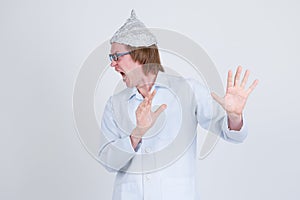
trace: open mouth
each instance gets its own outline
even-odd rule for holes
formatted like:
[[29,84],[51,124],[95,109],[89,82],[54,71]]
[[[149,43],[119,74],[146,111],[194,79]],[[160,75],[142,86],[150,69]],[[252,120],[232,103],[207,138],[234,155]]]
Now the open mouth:
[[120,72],[120,74],[122,77],[123,81],[125,81],[127,76],[126,75],[126,74],[123,70],[119,68],[115,68],[115,72],[116,70],[119,74]]
[[120,72],[121,75],[123,79],[124,82],[126,78],[126,74],[124,72]]

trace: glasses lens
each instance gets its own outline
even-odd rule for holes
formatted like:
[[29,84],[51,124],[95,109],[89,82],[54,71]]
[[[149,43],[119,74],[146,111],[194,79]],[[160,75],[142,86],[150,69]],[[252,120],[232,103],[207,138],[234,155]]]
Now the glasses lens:
[[113,54],[113,60],[116,61],[118,60],[118,55],[117,54]]
[[109,54],[109,57],[110,61],[117,61],[118,60],[118,56],[115,54]]

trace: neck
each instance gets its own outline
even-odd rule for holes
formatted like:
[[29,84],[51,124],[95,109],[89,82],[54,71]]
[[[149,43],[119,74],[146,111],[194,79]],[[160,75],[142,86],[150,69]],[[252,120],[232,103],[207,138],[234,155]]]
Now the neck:
[[140,84],[137,87],[138,90],[140,94],[144,97],[148,96],[149,93],[152,87],[153,86],[156,79],[157,75],[155,75],[151,73],[149,73],[149,74],[143,77]]

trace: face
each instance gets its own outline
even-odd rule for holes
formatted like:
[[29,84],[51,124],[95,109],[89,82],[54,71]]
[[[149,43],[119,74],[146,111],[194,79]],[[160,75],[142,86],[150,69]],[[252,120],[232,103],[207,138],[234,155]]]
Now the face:
[[[124,82],[125,82],[127,87],[135,87],[138,85],[139,81],[139,77],[141,77],[142,68],[141,65],[136,62],[134,62],[129,54],[121,56],[119,56],[117,61],[112,60],[111,62],[111,66],[121,75]],[[117,43],[112,43],[111,48],[111,54],[118,53],[124,53],[129,51],[125,45]]]

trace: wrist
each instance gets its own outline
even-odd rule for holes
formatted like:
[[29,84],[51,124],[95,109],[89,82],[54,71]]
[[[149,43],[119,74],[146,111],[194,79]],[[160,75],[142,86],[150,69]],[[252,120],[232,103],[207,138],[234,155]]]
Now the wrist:
[[228,119],[229,121],[238,123],[242,121],[242,114],[228,113],[227,112]]
[[130,135],[130,137],[131,143],[133,148],[136,149],[136,148],[140,142],[141,140],[141,138],[139,137],[133,136],[135,135]]
[[134,149],[135,149],[142,139],[143,134],[144,136],[145,131],[144,129],[140,127],[135,127],[137,128],[134,128],[130,136],[131,143]]
[[226,115],[228,116],[228,127],[230,130],[234,130],[238,131],[242,128],[243,124],[243,119],[242,114],[230,114]]

